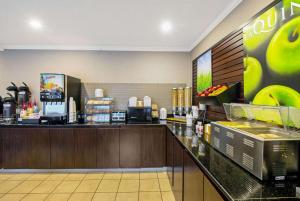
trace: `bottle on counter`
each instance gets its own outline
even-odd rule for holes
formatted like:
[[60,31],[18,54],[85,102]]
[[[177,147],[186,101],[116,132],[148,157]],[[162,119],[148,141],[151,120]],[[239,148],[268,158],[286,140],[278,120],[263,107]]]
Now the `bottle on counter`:
[[193,126],[193,118],[192,114],[187,114],[186,117],[186,126],[190,127]]
[[39,113],[39,108],[37,104],[36,100],[34,100],[33,109],[34,113],[37,114]]
[[30,116],[32,115],[34,111],[32,105],[32,104],[30,101],[28,104],[27,111],[27,115]]
[[25,103],[23,103],[22,106],[22,108],[20,112],[20,118],[25,118],[27,115],[27,107]]
[[210,144],[211,140],[211,124],[205,124],[204,135],[204,140],[208,143]]
[[196,127],[196,132],[199,137],[202,137],[203,135],[203,125],[201,121],[198,121]]

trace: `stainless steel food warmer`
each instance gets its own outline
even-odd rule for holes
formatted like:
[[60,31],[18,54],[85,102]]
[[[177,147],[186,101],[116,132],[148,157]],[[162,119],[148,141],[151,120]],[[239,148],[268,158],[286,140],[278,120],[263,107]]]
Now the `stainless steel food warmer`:
[[259,106],[244,104],[235,104],[224,104],[224,108],[229,121],[212,122],[212,130],[211,143],[213,147],[232,160],[259,179],[262,180],[273,180],[296,179],[299,173],[299,150],[300,136],[299,132],[300,124],[300,110],[288,107],[281,107]]

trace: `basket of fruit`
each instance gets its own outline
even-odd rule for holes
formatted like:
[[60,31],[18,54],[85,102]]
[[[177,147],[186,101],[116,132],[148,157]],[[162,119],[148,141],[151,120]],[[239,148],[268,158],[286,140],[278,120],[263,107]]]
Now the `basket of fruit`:
[[238,99],[240,90],[240,83],[236,83],[234,84],[229,85],[225,84],[221,84],[216,86],[212,86],[208,88],[203,91],[198,93],[197,96],[198,101],[202,104],[209,105],[214,105],[218,106],[219,105],[223,105],[223,103],[230,103],[235,101]]

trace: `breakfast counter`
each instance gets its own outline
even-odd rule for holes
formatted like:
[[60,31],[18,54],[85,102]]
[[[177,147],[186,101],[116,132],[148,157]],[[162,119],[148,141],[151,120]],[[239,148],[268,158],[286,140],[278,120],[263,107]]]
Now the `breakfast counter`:
[[[176,157],[180,155],[175,150],[175,144],[178,143],[181,153],[185,153],[195,163],[198,170],[202,172],[204,176],[214,187],[224,200],[240,201],[265,200],[278,200],[282,201],[291,200],[300,200],[299,195],[300,181],[281,181],[261,182],[224,156],[212,148],[211,146],[201,139],[195,144],[192,143],[192,139],[195,134],[193,129],[178,123],[168,123],[163,121],[149,124],[124,124],[120,123],[104,124],[81,124],[59,125],[0,125],[1,156],[0,160],[0,164],[3,169],[34,169],[77,169],[132,168],[167,167],[173,186],[186,186],[190,183],[188,179],[188,173],[184,154],[182,163],[176,164]],[[190,190],[183,187],[182,192],[177,196],[182,197],[189,195],[186,191]],[[175,176],[181,176],[180,185],[176,184],[177,181]],[[168,148],[170,144],[174,145],[171,155]],[[175,140],[170,143],[170,139]]]
[[203,140],[199,140],[197,144],[192,144],[192,136],[195,135],[194,131],[182,124],[170,123],[167,126],[181,144],[183,148],[187,151],[204,174],[214,185],[222,195],[224,195],[227,200],[241,201],[266,200],[274,200],[287,201],[300,200],[300,180],[296,181],[279,181],[261,182],[226,157],[219,153]]

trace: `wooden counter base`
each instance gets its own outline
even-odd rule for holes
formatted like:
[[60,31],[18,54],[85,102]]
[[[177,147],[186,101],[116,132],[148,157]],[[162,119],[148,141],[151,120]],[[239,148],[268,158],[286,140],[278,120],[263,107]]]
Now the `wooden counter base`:
[[129,168],[152,167],[164,167],[166,164],[166,126],[163,125],[159,126],[128,126],[113,128],[0,128],[0,142],[1,147],[0,160],[0,167],[6,169],[57,169],[86,168],[90,169],[99,168]]
[[119,168],[152,168],[167,167],[169,179],[176,201],[221,201],[223,200],[213,186],[194,162],[192,158],[172,133],[165,125],[139,125],[133,126],[86,128],[28,128],[24,127],[12,128],[0,128],[0,164],[3,169],[47,169],[96,169]]

